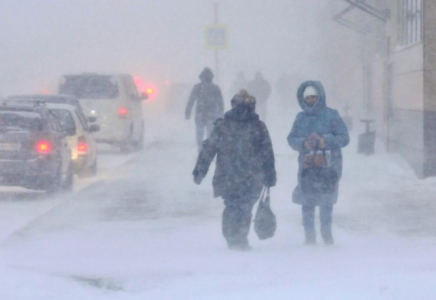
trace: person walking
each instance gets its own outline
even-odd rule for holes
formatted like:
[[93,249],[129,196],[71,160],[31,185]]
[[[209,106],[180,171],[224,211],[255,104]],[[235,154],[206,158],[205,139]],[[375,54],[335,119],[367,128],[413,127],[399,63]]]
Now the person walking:
[[302,205],[303,224],[305,233],[305,244],[312,245],[316,243],[315,218],[315,207],[319,205],[320,215],[320,231],[325,244],[333,244],[332,225],[332,219],[333,205],[337,202],[339,181],[342,173],[342,158],[341,149],[349,144],[349,134],[345,124],[337,111],[326,106],[326,98],[323,86],[319,81],[305,81],[298,89],[297,96],[299,104],[303,111],[297,115],[290,133],[287,139],[291,148],[299,152],[298,184],[293,193],[293,202]]
[[201,82],[195,85],[192,90],[189,99],[185,112],[185,117],[188,121],[191,116],[193,106],[196,102],[195,124],[196,122],[196,138],[198,149],[200,152],[204,136],[206,130],[206,137],[208,137],[212,131],[214,121],[223,116],[224,106],[222,94],[219,86],[213,83],[213,78],[214,76],[212,72],[209,68],[205,68],[199,76]]
[[247,88],[247,80],[246,80],[244,72],[241,71],[236,74],[236,77],[231,86],[229,90],[229,94],[231,98],[241,90],[243,89],[246,90]]
[[248,92],[256,98],[257,102],[257,106],[260,118],[262,121],[266,122],[267,112],[267,103],[269,98],[271,94],[271,89],[270,84],[266,81],[261,73],[257,72],[254,79],[248,83]]
[[255,111],[256,99],[248,94],[244,89],[231,99],[231,109],[225,114],[224,119],[217,120],[211,135],[204,143],[193,172],[194,180],[198,185],[206,175],[213,158],[217,156],[215,173],[213,179],[214,197],[223,197],[225,207],[222,217],[222,232],[230,249],[251,250],[247,237],[250,229],[253,207],[259,198],[263,187],[271,187],[276,185],[276,177],[274,153],[269,133],[265,124],[259,118]]

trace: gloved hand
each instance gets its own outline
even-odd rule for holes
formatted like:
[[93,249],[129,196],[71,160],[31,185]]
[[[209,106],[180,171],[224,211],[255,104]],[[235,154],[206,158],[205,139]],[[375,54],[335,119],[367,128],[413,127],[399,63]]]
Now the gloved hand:
[[318,142],[322,139],[319,135],[314,132],[310,135],[309,136],[304,143],[305,148],[309,150],[311,150],[315,148]]
[[322,137],[319,141],[319,145],[317,146],[321,149],[324,149],[325,147],[325,139],[323,138]]
[[277,181],[275,174],[274,176],[267,176],[264,180],[264,186],[270,188],[268,187],[272,187],[276,185],[276,181]]
[[198,171],[194,170],[193,174],[194,180],[194,182],[198,185],[200,185],[202,181],[203,177]]

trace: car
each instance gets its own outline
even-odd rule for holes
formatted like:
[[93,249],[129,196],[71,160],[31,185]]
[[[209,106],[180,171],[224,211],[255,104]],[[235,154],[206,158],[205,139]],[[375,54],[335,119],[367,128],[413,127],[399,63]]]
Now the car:
[[93,116],[97,117],[101,129],[95,136],[97,142],[110,144],[119,147],[122,151],[127,152],[133,149],[143,149],[144,122],[142,110],[142,100],[147,98],[146,94],[139,94],[132,76],[127,74],[107,74],[83,73],[81,74],[75,74],[65,75],[61,78],[58,89],[58,93],[75,96],[79,101],[85,112],[88,117]]
[[0,186],[18,186],[35,190],[43,190],[52,193],[62,190],[67,191],[73,189],[73,169],[71,159],[71,152],[57,117],[45,107],[39,106],[29,106],[11,105],[4,103],[0,108]]
[[71,150],[73,168],[74,172],[80,176],[91,176],[97,174],[97,148],[93,133],[99,131],[99,125],[93,124],[89,124],[77,99],[71,98],[76,102],[68,102],[72,104],[66,104],[66,101],[58,101],[68,99],[69,96],[63,97],[46,97],[46,95],[29,95],[25,96],[15,95],[13,96],[8,96],[4,102],[9,103],[14,103],[22,105],[44,105],[58,118],[63,131],[66,136],[68,144]]
[[46,106],[50,111],[54,113],[59,120],[62,129],[66,136],[68,145],[71,151],[71,156],[74,172],[80,176],[91,176],[97,174],[97,146],[93,134],[99,130],[99,125],[95,124],[88,125],[87,121],[84,118],[77,107],[67,104],[45,103]]

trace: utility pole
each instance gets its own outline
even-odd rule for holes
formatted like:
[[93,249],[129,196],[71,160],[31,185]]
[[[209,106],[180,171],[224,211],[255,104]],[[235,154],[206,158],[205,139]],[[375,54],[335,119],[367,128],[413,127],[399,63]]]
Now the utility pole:
[[[216,79],[216,83],[219,84],[219,49],[215,49],[215,67]],[[214,23],[216,26],[219,22],[218,13],[218,8],[219,4],[218,3],[214,3]]]
[[215,64],[215,78],[217,83],[219,83],[220,76],[219,63],[219,50],[223,49],[227,49],[228,45],[228,30],[226,24],[219,24],[218,8],[219,4],[217,3],[213,3],[214,7],[214,19],[212,24],[205,26],[205,48],[210,50],[214,50]]

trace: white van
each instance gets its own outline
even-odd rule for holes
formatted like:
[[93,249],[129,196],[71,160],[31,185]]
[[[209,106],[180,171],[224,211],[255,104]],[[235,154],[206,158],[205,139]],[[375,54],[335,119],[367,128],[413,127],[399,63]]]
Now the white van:
[[89,117],[97,117],[97,122],[100,126],[100,131],[95,133],[95,138],[98,143],[107,143],[117,146],[123,151],[128,151],[132,149],[142,149],[143,145],[144,123],[142,111],[142,100],[148,99],[145,94],[139,95],[135,84],[131,75],[125,74],[105,74],[83,73],[62,76],[57,93],[75,96],[79,101],[85,113]]

